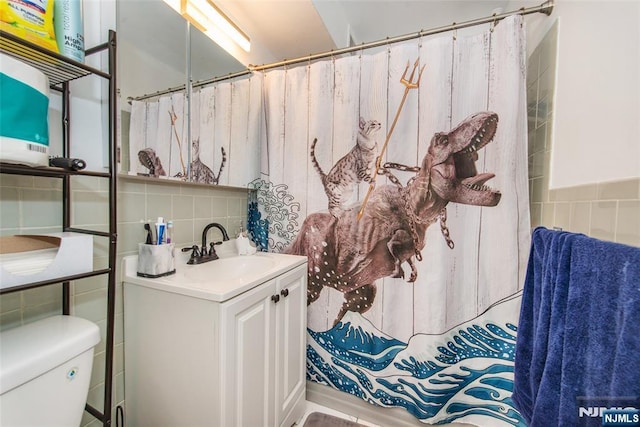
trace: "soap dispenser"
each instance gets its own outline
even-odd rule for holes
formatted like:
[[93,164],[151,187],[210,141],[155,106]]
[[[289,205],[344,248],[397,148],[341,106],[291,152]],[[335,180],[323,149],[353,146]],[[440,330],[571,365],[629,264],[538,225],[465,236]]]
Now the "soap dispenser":
[[236,247],[239,255],[245,255],[249,254],[249,246],[250,248],[249,240],[247,236],[247,234],[243,229],[242,225],[241,224],[240,229],[240,230],[237,236],[236,241]]

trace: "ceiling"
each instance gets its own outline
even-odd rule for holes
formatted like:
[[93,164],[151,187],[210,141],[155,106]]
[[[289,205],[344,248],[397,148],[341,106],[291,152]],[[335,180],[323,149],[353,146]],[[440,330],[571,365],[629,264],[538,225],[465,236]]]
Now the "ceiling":
[[[216,0],[215,2],[252,39],[252,51],[248,60],[241,60],[245,65],[252,64],[256,65],[305,56],[347,46],[351,43],[359,44],[412,33],[457,22],[462,22],[508,11],[509,1],[499,0],[302,0]],[[539,4],[543,1],[520,1],[517,5],[529,7]]]
[[[183,75],[188,61],[194,82],[244,70],[250,65],[263,65],[287,59],[294,59],[345,47],[418,32],[419,31],[489,16],[493,14],[539,5],[542,0],[282,0],[212,0],[251,38],[252,46],[249,55],[238,48],[235,58],[194,28],[187,43],[186,21],[161,0],[122,0],[117,2],[119,53],[148,58],[149,64],[160,65],[166,74]],[[144,89],[153,91],[178,84],[154,78],[159,88],[151,87]],[[130,89],[136,93],[142,89],[137,87]],[[189,43],[190,47],[188,54],[185,45]]]

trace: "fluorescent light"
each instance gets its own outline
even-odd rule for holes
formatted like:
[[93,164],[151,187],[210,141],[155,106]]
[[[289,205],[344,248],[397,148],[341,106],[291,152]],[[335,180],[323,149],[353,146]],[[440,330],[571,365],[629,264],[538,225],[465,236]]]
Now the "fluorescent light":
[[[197,28],[214,41],[224,48],[228,50],[229,40],[232,41],[248,53],[250,50],[250,38],[234,23],[210,0],[163,0],[177,11]],[[179,8],[176,7],[179,1]]]

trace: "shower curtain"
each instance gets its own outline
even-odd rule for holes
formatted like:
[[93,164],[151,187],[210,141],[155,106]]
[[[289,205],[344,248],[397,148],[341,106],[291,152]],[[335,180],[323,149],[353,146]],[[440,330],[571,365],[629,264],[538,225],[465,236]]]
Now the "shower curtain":
[[[522,17],[512,16],[478,34],[462,37],[454,34],[418,39],[342,57],[264,73],[265,134],[261,146],[261,180],[256,184],[261,219],[269,226],[269,249],[309,257],[307,378],[383,407],[403,407],[425,423],[443,424],[455,421],[483,425],[525,425],[512,402],[514,348],[522,286],[529,248],[525,85],[526,63]],[[377,155],[381,155],[380,174],[374,174]]]

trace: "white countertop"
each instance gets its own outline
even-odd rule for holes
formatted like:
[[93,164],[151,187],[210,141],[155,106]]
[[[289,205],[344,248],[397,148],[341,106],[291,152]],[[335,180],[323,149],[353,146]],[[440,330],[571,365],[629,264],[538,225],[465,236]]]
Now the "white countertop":
[[188,258],[179,253],[180,249],[176,248],[176,273],[169,276],[157,278],[146,278],[137,276],[137,255],[125,257],[122,264],[122,278],[125,285],[137,285],[218,302],[224,302],[306,262],[307,258],[303,256],[261,252],[251,255],[242,255],[229,254],[221,255],[220,259],[196,265],[189,265],[185,263]]

